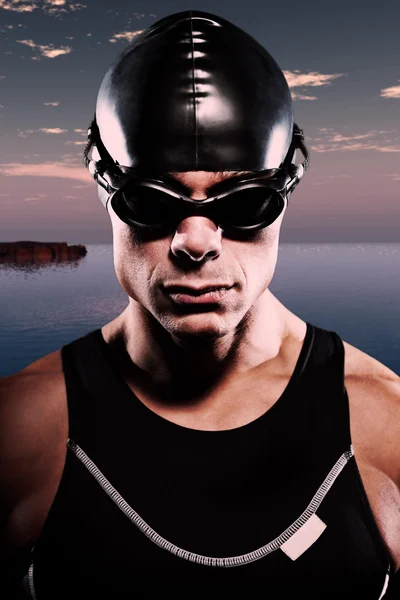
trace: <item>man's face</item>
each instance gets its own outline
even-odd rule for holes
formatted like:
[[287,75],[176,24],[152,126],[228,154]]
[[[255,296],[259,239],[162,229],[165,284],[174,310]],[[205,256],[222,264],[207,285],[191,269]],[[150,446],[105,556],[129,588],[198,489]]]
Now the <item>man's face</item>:
[[[189,216],[178,224],[175,230],[158,237],[145,235],[120,220],[109,203],[109,212],[112,221],[115,271],[120,284],[131,299],[136,302],[153,317],[173,336],[199,335],[207,337],[219,337],[232,332],[259,300],[270,284],[276,265],[280,228],[285,209],[272,225],[244,238],[228,236],[211,220],[203,216]],[[172,177],[187,188],[187,195],[198,200],[206,198],[208,188],[223,180],[233,176],[234,172],[219,174],[202,171],[171,173]],[[198,294],[199,290],[210,286],[221,286],[225,289],[209,294]],[[185,286],[181,291],[175,286]]]

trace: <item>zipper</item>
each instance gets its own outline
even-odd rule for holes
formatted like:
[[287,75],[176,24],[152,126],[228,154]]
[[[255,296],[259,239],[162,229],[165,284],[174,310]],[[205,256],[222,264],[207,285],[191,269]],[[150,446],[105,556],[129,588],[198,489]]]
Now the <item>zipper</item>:
[[233,567],[251,563],[262,558],[281,547],[288,539],[314,515],[336,479],[353,455],[353,447],[343,453],[332,468],[303,513],[283,532],[276,538],[260,548],[246,554],[230,557],[211,557],[197,554],[183,549],[168,541],[151,528],[129,504],[123,498],[81,448],[73,440],[68,439],[67,446],[85,466],[102,488],[119,508],[142,533],[158,546],[181,558],[191,562],[214,567]]

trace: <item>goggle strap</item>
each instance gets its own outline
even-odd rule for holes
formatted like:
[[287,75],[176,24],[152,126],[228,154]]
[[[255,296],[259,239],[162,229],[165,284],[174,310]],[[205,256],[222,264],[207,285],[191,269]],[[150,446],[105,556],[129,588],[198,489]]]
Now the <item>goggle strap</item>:
[[[127,174],[118,169],[118,164],[114,161],[102,142],[96,120],[95,113],[87,131],[88,139],[83,152],[85,166],[98,184],[110,194],[118,188],[120,184],[126,180]],[[304,143],[304,133],[295,122],[293,128],[292,139],[289,149],[281,167],[285,168],[293,179],[288,183],[287,192],[292,192],[302,177],[309,167],[309,153]],[[304,163],[297,165],[291,162],[296,149],[300,149],[304,157]],[[92,158],[89,154],[93,149],[95,145],[101,158],[97,161]]]
[[[101,140],[95,115],[87,130],[88,139],[84,149],[83,156],[85,166],[98,184],[110,194],[122,183],[118,179],[122,180],[126,178],[125,174],[117,172],[115,167],[117,166],[105,147]],[[101,158],[96,161],[89,154],[95,146]],[[117,179],[116,183],[113,179]]]
[[308,151],[305,146],[304,141],[304,134],[302,129],[300,129],[298,125],[294,122],[293,127],[292,140],[290,145],[286,156],[281,166],[287,169],[293,165],[292,161],[294,153],[296,149],[300,149],[305,159],[303,163],[304,172],[308,169],[309,163],[309,155]]
[[298,145],[298,147],[301,151],[305,159],[303,163],[304,172],[306,172],[309,168],[310,156],[308,151],[304,143],[304,137],[303,132],[300,138],[300,135],[297,139]]

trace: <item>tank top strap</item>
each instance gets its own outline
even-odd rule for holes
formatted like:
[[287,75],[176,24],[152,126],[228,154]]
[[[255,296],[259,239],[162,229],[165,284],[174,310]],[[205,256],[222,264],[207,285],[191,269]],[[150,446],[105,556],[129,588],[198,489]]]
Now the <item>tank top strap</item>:
[[87,426],[91,419],[94,419],[97,411],[98,405],[106,400],[110,401],[110,397],[115,391],[112,386],[112,381],[109,365],[102,350],[102,346],[99,342],[102,335],[101,329],[97,329],[63,346],[61,350],[62,364],[66,386],[69,420],[69,437],[77,441],[88,434]]
[[336,332],[313,325],[313,341],[307,363],[300,382],[299,395],[305,401],[304,409],[312,418],[315,425],[315,433],[325,448],[329,447],[338,452],[345,452],[351,448],[350,419],[348,396],[345,386],[344,367],[345,352],[342,339]]
[[310,368],[318,370],[322,368],[335,371],[337,375],[337,369],[341,370],[341,358],[340,354],[341,350],[340,346],[341,342],[340,338],[336,332],[313,325],[312,324],[313,336],[312,350],[308,362]]

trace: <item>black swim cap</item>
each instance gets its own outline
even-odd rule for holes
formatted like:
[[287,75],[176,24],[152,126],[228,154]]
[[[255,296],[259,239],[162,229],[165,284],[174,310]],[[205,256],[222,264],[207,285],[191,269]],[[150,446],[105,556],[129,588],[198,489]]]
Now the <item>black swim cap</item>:
[[160,173],[172,171],[234,171],[247,170],[256,171],[279,167],[285,158],[292,140],[293,128],[293,112],[291,95],[286,79],[274,59],[256,40],[236,26],[221,17],[198,11],[185,11],[163,18],[138,35],[117,58],[104,77],[98,93],[95,116],[101,141],[113,160],[120,165]]

